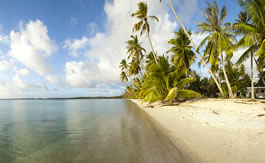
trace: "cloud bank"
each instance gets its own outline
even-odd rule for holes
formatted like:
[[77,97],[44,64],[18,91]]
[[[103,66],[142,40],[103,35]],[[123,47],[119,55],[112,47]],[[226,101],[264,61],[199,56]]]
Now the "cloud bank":
[[56,50],[56,45],[53,40],[50,39],[47,33],[48,33],[47,27],[39,20],[34,21],[29,21],[29,23],[25,25],[21,22],[20,24],[20,28],[18,32],[12,30],[10,33],[10,49],[8,55],[20,62],[33,71],[37,72],[39,74],[44,77],[49,81],[53,83],[59,82],[54,73],[52,64],[46,61],[45,58],[51,56]]

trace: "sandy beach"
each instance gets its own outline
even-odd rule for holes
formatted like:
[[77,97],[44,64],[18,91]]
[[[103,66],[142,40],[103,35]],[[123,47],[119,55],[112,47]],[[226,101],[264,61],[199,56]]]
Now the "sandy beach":
[[174,106],[167,106],[161,103],[153,103],[151,108],[147,103],[142,104],[140,100],[131,100],[143,109],[152,119],[156,123],[160,126],[165,134],[172,140],[175,145],[193,157],[195,162],[218,163],[228,162],[235,163],[265,163],[265,100],[258,100],[254,102],[249,100],[239,99],[200,99],[182,103]]

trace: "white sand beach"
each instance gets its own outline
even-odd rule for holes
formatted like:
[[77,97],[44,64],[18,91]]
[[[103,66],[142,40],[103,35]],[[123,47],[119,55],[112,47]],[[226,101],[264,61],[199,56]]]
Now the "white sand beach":
[[143,104],[138,100],[131,100],[140,106],[156,122],[162,127],[164,133],[171,138],[173,142],[177,146],[196,158],[198,162],[215,163],[223,162],[240,163],[265,163],[265,100],[252,101],[244,99],[200,99],[182,103],[176,106],[166,106],[161,103],[156,103],[152,104],[153,107],[147,104]]

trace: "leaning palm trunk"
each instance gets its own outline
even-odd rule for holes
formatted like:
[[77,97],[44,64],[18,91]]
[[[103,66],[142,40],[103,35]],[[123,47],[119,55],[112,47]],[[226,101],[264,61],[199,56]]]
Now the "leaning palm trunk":
[[253,68],[253,52],[251,52],[251,99],[255,99],[254,92],[254,81]]
[[[142,89],[136,82],[135,84],[139,90],[140,89],[142,92]],[[132,81],[133,81],[130,77],[128,78]]]
[[154,50],[150,37],[149,32],[147,32],[147,36],[151,47],[152,53],[153,51],[153,56],[155,60],[155,63],[158,64],[157,57],[157,56]]
[[221,81],[219,75],[217,73],[217,79],[219,84],[221,85]]
[[224,61],[223,54],[221,54],[221,62],[224,75],[225,79],[227,83],[228,90],[229,94],[229,98],[233,98],[233,96],[234,96],[231,88],[230,83],[229,81],[226,73]]
[[206,67],[208,71],[214,80],[219,90],[223,97],[225,95],[221,87],[216,78],[207,64],[200,53],[200,52],[197,51],[197,48],[191,37],[187,31],[185,27],[177,15],[172,4],[171,0],[169,0],[170,5],[173,12],[176,18],[181,25],[184,31],[188,37],[192,44],[194,48],[197,52],[200,58]]
[[[135,84],[141,91],[142,89],[136,82]],[[128,75],[129,80],[133,81],[133,79],[129,76]],[[128,74],[128,70],[126,73]],[[141,72],[141,74],[142,74],[142,73]],[[135,93],[134,94],[135,96]]]

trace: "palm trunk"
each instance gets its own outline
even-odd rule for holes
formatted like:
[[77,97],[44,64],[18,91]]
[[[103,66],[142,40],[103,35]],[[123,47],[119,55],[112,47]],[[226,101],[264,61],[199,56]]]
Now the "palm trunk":
[[202,61],[206,67],[211,76],[214,80],[219,90],[223,97],[224,95],[224,93],[221,87],[216,78],[207,64],[200,53],[197,50],[197,48],[191,37],[188,33],[185,27],[177,15],[172,4],[171,0],[169,0],[170,5],[173,12],[176,18],[181,25],[184,31],[188,37],[192,44],[194,48],[197,52],[197,53]]
[[253,68],[253,52],[251,52],[251,99],[255,99],[254,92],[254,81]]
[[[142,88],[136,83],[132,83],[135,84],[138,88],[139,89],[142,91]],[[131,79],[130,79],[130,80],[134,81]]]
[[[253,57],[257,66],[258,70],[261,75],[263,75],[263,71],[262,70],[259,66],[257,60]],[[265,81],[263,76],[261,76],[262,81],[265,87]]]
[[158,64],[157,57],[157,56],[154,50],[150,37],[149,32],[147,32],[147,36],[150,44],[153,55],[154,59],[155,59],[155,63]]
[[221,52],[221,62],[224,75],[227,85],[229,94],[229,98],[233,98],[234,96],[231,88],[230,83],[229,81],[226,73],[224,61],[223,55]]
[[[141,91],[142,89],[139,85],[135,83],[136,87],[137,86]],[[129,80],[131,80],[133,83],[133,79],[131,78],[129,78],[131,77],[127,75]],[[129,72],[124,72],[127,73]]]
[[187,79],[188,76],[188,69],[186,64],[185,63],[184,61],[185,72],[186,74],[185,73]]
[[221,86],[221,81],[219,76],[217,75],[218,82]]

